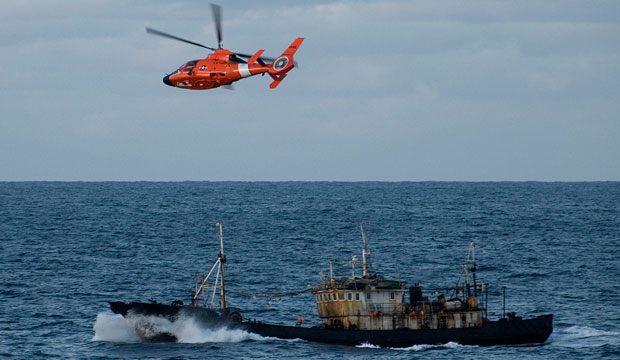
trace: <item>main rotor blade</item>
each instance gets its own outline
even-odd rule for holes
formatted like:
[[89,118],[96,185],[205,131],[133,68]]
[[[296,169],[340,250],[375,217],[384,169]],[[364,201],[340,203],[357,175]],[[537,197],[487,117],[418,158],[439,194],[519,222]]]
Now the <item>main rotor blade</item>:
[[211,7],[214,20],[215,24],[218,43],[218,48],[222,48],[222,37],[221,16],[221,6],[215,4],[211,4]]
[[[275,59],[275,58],[260,56],[260,60],[261,59],[266,62],[270,62],[270,63],[274,61]],[[254,55],[250,55],[241,53],[237,53],[235,52],[234,54],[240,57],[248,58],[248,59]]]
[[215,48],[209,47],[202,44],[198,43],[188,40],[169,34],[165,33],[161,31],[146,27],[146,32],[150,34],[156,35],[164,37],[183,42],[197,46],[208,49],[213,51],[217,50]]

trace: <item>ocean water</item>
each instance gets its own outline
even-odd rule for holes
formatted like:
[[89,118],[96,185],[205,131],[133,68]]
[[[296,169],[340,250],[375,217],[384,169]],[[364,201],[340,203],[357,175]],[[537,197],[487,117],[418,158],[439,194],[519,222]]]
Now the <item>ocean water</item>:
[[[620,358],[620,183],[452,183],[212,182],[136,183],[100,182],[15,182],[0,185],[0,356],[12,358],[190,359],[195,358],[316,358],[409,359],[413,358],[582,359]],[[502,315],[501,287],[506,285],[506,309],[525,317],[546,313],[555,313],[553,334],[545,344],[533,346],[465,346],[455,343],[415,346],[404,349],[381,348],[368,343],[354,347],[265,338],[240,331],[204,329],[190,319],[171,324],[161,319],[147,319],[178,336],[180,344],[141,344],[132,323],[110,312],[107,301],[145,301],[150,298],[165,302],[187,298],[193,289],[195,273],[208,271],[215,260],[219,246],[215,223],[223,222],[230,305],[242,309],[243,317],[290,325],[303,315],[308,326],[320,323],[311,293],[283,296],[278,293],[298,291],[316,284],[320,272],[327,275],[331,259],[336,276],[350,276],[352,254],[361,258],[360,222],[369,238],[371,271],[420,283],[422,287],[449,286],[457,281],[471,241],[477,242],[478,279],[489,284],[489,311],[491,319]]]

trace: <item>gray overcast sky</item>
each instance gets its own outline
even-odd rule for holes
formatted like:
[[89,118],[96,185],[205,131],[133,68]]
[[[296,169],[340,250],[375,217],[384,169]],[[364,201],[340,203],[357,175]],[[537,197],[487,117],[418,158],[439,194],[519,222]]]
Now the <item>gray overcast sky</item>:
[[0,107],[0,180],[525,180],[620,180],[620,1],[390,1],[246,1],[222,2],[224,47],[249,54],[263,48],[268,56],[278,56],[298,35],[307,38],[295,56],[300,65],[273,91],[268,77],[254,77],[235,83],[236,90],[189,91],[165,86],[160,79],[186,61],[208,56],[204,49],[145,34],[145,25],[212,46],[217,46],[208,1],[12,0],[0,2]]

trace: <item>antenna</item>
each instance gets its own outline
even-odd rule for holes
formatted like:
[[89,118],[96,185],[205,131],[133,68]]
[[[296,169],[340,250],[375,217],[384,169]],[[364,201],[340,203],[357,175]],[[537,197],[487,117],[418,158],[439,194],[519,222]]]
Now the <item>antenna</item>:
[[475,263],[475,241],[472,241],[469,246],[468,253],[467,262]]
[[334,282],[334,275],[333,268],[334,258],[333,254],[329,254],[327,258],[329,265],[329,282],[330,286],[333,286]]
[[222,224],[223,223],[220,222],[216,223],[216,225],[219,229],[220,248],[220,257],[224,256],[224,252],[223,237],[223,233]]
[[367,250],[367,241],[363,228],[362,224],[360,224],[360,228],[362,237],[363,246],[362,250],[363,270],[363,277],[367,277],[367,271],[368,267],[367,262],[367,255],[368,257],[369,253]]

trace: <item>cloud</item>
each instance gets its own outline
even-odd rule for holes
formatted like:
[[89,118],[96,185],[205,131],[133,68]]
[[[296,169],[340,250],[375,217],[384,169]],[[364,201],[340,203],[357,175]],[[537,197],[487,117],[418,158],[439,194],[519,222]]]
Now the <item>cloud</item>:
[[[10,1],[0,4],[0,61],[3,117],[0,121],[1,179],[97,179],[372,180],[620,179],[618,106],[620,65],[619,2],[551,1],[327,1],[290,4],[286,1],[224,3],[224,46],[247,53],[262,49],[276,57],[299,35],[306,38],[296,57],[300,64],[275,91],[268,88],[268,77],[249,78],[238,83],[234,92],[219,90],[192,92],[163,86],[161,77],[188,60],[206,56],[204,49],[145,34],[146,25],[209,45],[216,43],[209,4],[191,1]],[[578,161],[592,163],[585,172]]]

